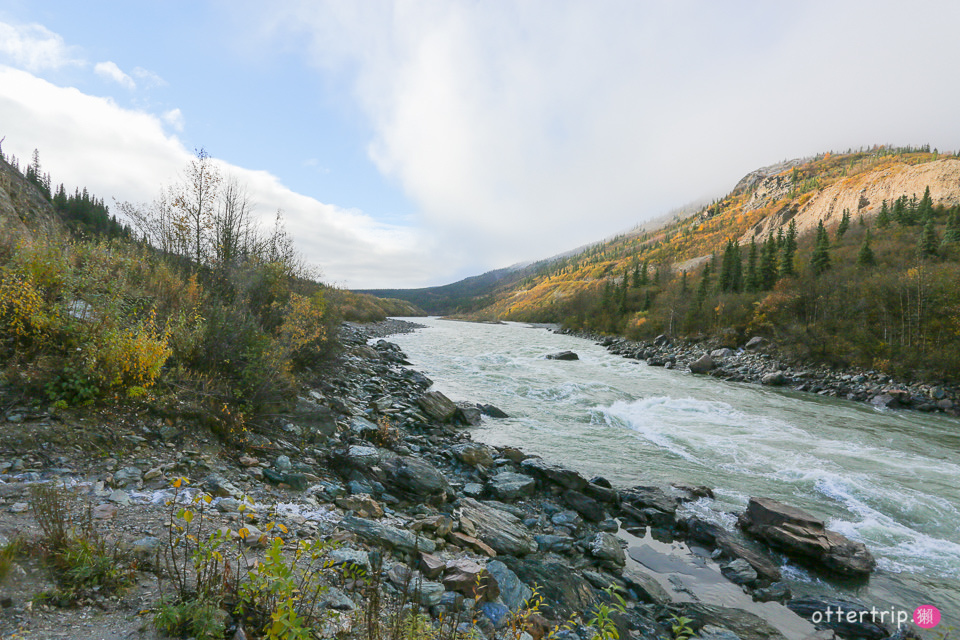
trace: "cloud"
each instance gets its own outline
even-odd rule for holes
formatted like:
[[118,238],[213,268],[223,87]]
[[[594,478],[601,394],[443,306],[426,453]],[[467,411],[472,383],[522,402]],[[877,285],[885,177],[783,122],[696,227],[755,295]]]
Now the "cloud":
[[123,72],[114,62],[110,61],[97,63],[93,68],[96,74],[106,79],[113,81],[130,90],[136,89],[136,84],[132,77]]
[[[83,185],[99,197],[135,202],[152,201],[164,183],[172,182],[192,156],[176,138],[166,135],[163,120],[151,114],[122,108],[110,99],[87,95],[74,88],[62,88],[21,70],[0,66],[0,120],[7,138],[3,146],[4,153],[28,159],[34,148],[39,149],[43,170],[50,173],[55,183],[63,182],[70,188]],[[345,209],[295,193],[283,185],[277,177],[265,171],[254,171],[222,163],[223,171],[237,176],[246,186],[265,224],[271,224],[277,208],[283,210],[288,230],[307,259],[321,267],[328,281],[354,287],[395,286],[428,278],[438,266],[431,253],[432,242],[425,234],[406,228],[382,224],[361,212]]]
[[169,85],[165,80],[156,73],[138,66],[133,69],[132,75],[144,82],[148,87],[161,87]]
[[960,127],[950,108],[960,99],[952,47],[960,4],[879,2],[733,3],[706,2],[642,3],[625,0],[598,4],[558,0],[500,3],[413,0],[373,3],[291,1],[271,3],[268,14],[253,16],[264,37],[303,53],[322,73],[345,75],[352,81],[355,100],[374,128],[368,154],[385,176],[398,182],[422,210],[424,224],[461,249],[457,261],[489,267],[547,255],[611,234],[688,202],[727,191],[749,170],[790,157],[887,142],[960,148]]
[[164,112],[161,116],[162,120],[172,127],[176,131],[181,132],[183,131],[185,124],[184,116],[179,108],[175,108]]
[[73,48],[67,46],[61,37],[38,24],[16,25],[0,22],[0,60],[35,73],[50,70],[55,70],[67,66],[84,66],[86,62],[75,55]]

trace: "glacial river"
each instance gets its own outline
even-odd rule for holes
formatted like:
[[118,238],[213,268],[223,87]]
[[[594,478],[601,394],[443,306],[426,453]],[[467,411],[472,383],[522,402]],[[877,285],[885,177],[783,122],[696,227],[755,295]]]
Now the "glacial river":
[[[828,527],[865,543],[878,560],[878,569],[866,586],[854,588],[828,583],[787,561],[782,568],[795,594],[826,593],[859,600],[871,607],[912,611],[922,603],[940,608],[946,625],[960,626],[960,420],[911,412],[880,411],[863,404],[746,384],[732,384],[686,372],[666,370],[614,356],[591,342],[520,324],[490,325],[412,318],[429,328],[389,338],[404,350],[414,368],[431,377],[437,389],[453,399],[495,404],[511,416],[503,420],[488,419],[473,430],[473,439],[494,445],[511,445],[580,471],[587,476],[602,475],[621,487],[644,483],[683,482],[713,486],[717,500],[702,500],[690,507],[702,516],[732,529],[734,520],[729,512],[743,510],[750,496],[769,496],[802,508],[826,520]],[[546,354],[569,349],[579,354],[580,361],[544,360]]]

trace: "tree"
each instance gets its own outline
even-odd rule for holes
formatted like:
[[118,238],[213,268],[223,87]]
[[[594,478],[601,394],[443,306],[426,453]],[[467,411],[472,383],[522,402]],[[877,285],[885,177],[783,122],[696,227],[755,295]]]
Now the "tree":
[[933,221],[929,220],[925,225],[921,234],[919,248],[921,255],[926,257],[935,256],[937,252],[939,241],[935,230]]
[[745,283],[745,287],[748,292],[755,292],[760,290],[760,281],[758,267],[758,252],[756,243],[752,237],[747,262],[747,267]]
[[202,148],[196,152],[196,156],[186,167],[183,182],[174,187],[171,202],[174,212],[174,224],[189,240],[189,255],[197,265],[203,264],[207,254],[207,240],[213,228],[216,214],[216,204],[222,179],[218,168],[208,153]]
[[812,271],[815,276],[821,274],[830,268],[830,264],[829,247],[830,249],[829,237],[821,219],[818,225],[814,249],[812,253],[810,262]]
[[709,261],[705,263],[702,273],[701,279],[697,294],[697,304],[699,310],[706,298],[710,288],[711,276],[711,262]]
[[876,262],[874,254],[870,246],[870,232],[868,228],[865,235],[857,256],[857,264],[864,267],[874,266]]
[[931,220],[934,212],[932,199],[929,186],[927,186],[917,208],[917,216],[921,222],[925,224]]
[[960,207],[954,207],[952,210],[947,223],[941,245],[945,247],[951,244],[960,242]]
[[776,283],[778,275],[777,252],[776,240],[771,230],[761,249],[760,264],[760,281],[762,290],[770,290]]
[[797,238],[798,233],[797,230],[795,220],[791,220],[787,233],[785,237],[781,253],[779,269],[781,277],[791,276],[795,274],[794,259],[798,247]]
[[891,214],[886,200],[883,200],[880,211],[877,217],[877,226],[882,229],[888,228],[891,223]]
[[849,228],[850,224],[850,213],[849,209],[844,209],[841,219],[836,231],[836,236],[839,241],[844,235]]

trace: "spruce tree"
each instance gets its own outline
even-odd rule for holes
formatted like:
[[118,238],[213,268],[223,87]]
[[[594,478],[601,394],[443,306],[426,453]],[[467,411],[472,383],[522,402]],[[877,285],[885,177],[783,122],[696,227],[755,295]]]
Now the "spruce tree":
[[865,267],[874,266],[876,262],[874,254],[870,246],[870,230],[868,229],[865,234],[864,239],[857,256],[857,264]]
[[830,268],[829,243],[829,236],[821,220],[818,225],[817,234],[814,250],[811,255],[810,265],[814,275],[819,275]]
[[748,292],[757,292],[760,288],[760,284],[758,268],[758,255],[756,242],[751,237],[751,242],[747,262],[747,268],[745,282],[745,287]]
[[917,208],[917,216],[920,222],[925,224],[932,220],[933,214],[934,212],[932,199],[929,186],[927,186],[920,202]]
[[960,242],[960,207],[954,207],[948,220],[942,241],[941,246],[945,247],[954,243]]
[[778,275],[777,253],[776,240],[772,232],[770,232],[761,250],[760,269],[761,290],[769,290],[775,285]]
[[681,277],[680,294],[684,296],[688,293],[688,288],[687,271],[681,271]]
[[919,249],[922,256],[936,256],[939,242],[935,229],[933,221],[929,220],[925,225],[921,234]]
[[640,285],[645,285],[649,284],[648,262],[644,260],[641,267],[639,279]]
[[738,293],[743,290],[743,275],[742,258],[738,242],[734,242],[732,252],[732,261],[730,281],[730,287],[731,291]]
[[797,230],[795,220],[791,220],[784,242],[781,252],[780,260],[779,271],[781,277],[791,276],[795,274],[794,259],[798,247],[797,238],[798,233]]
[[836,231],[836,236],[839,241],[843,236],[849,228],[850,224],[850,214],[849,209],[844,209],[841,219]]
[[705,300],[709,291],[711,280],[711,262],[708,261],[704,266],[701,277],[701,279],[697,294],[697,300],[698,308],[700,308]]
[[880,211],[877,217],[877,226],[882,229],[888,228],[891,223],[891,214],[886,200],[883,200]]

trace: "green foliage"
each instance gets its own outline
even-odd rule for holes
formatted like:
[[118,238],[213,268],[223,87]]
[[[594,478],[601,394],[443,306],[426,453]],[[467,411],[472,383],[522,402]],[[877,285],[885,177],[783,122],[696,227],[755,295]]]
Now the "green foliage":
[[671,636],[672,640],[687,640],[694,635],[693,629],[689,626],[692,621],[689,617],[673,615],[671,625]]
[[814,248],[810,258],[810,262],[811,270],[814,275],[820,275],[830,268],[831,262],[829,253],[830,245],[828,235],[821,220],[818,225],[816,238]]
[[191,637],[197,640],[217,640],[222,639],[226,630],[226,620],[225,613],[216,603],[197,599],[182,601],[166,597],[160,599],[153,620],[154,626],[169,637]]
[[619,631],[613,619],[615,613],[623,614],[626,610],[626,603],[616,586],[611,586],[603,590],[612,601],[611,603],[602,602],[596,605],[592,616],[585,623],[591,632],[590,640],[620,640]]
[[866,267],[874,266],[876,263],[876,259],[873,251],[870,245],[870,232],[869,229],[865,232],[863,243],[862,243],[857,255],[857,264]]

